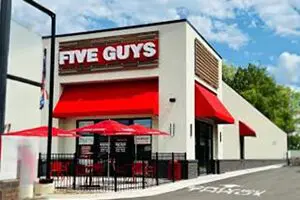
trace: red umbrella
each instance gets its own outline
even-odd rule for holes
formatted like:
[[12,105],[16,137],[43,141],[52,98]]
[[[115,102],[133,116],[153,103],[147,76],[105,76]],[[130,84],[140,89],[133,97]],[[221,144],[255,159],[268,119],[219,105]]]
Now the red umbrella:
[[[72,131],[80,133],[82,133],[86,132],[98,134],[108,136],[108,164],[109,166],[110,160],[110,136],[115,136],[126,135],[130,136],[131,135],[136,135],[136,131],[133,129],[116,121],[112,120],[105,120],[98,123],[92,125],[88,125],[83,127],[72,130]],[[110,177],[110,168],[108,167],[107,176]]]
[[73,132],[77,132],[80,133],[87,132],[104,135],[106,136],[123,135],[135,135],[136,133],[136,131],[134,129],[120,123],[116,121],[112,120],[105,120],[98,123],[92,125],[88,125],[83,127],[72,130]]
[[[46,126],[43,126],[35,128],[22,130],[20,131],[10,132],[2,135],[9,136],[15,136],[38,137],[47,137],[48,135],[48,127]],[[79,137],[73,132],[64,130],[53,127],[52,130],[52,136],[57,137]]]
[[137,135],[156,135],[169,136],[169,134],[165,132],[163,132],[159,130],[148,128],[139,124],[136,124],[128,126],[130,127],[136,131]]

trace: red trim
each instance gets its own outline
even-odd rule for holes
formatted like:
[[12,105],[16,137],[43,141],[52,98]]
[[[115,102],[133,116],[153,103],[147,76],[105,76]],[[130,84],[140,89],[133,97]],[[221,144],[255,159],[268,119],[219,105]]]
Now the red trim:
[[239,121],[239,130],[240,136],[245,136],[256,137],[256,134],[254,130],[250,128],[247,124],[241,121]]
[[58,103],[55,108],[53,113],[54,117],[59,118],[86,116],[98,116],[121,115],[158,115],[159,111],[158,96],[158,79],[152,80],[140,80],[117,82],[106,82],[93,84],[77,85],[66,85]]
[[196,81],[195,83],[195,116],[198,118],[207,118],[215,120],[216,123],[221,124],[232,124],[234,123],[234,119],[232,116],[222,103],[215,94],[211,92],[198,83]]

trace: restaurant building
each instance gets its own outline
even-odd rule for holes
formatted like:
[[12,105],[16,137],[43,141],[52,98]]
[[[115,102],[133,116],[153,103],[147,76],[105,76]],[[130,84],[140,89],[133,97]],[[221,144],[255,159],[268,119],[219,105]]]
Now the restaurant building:
[[[126,137],[117,137],[113,138],[117,147],[114,151],[121,155],[132,158],[143,155],[150,155],[154,152],[177,152],[186,153],[186,158],[192,162],[198,161],[201,173],[212,173],[284,162],[287,150],[286,141],[286,134],[260,113],[222,81],[222,58],[213,48],[187,20],[178,20],[165,22],[70,34],[57,35],[56,40],[55,93],[54,126],[66,129],[72,129],[106,119],[112,119],[128,125],[137,123],[169,132],[169,137],[150,136]],[[71,138],[53,138],[53,152],[68,153],[73,153],[77,150],[82,156],[94,152],[101,154],[107,152],[107,137],[86,134],[84,137],[76,139]],[[44,49],[50,52],[50,37],[43,37]],[[47,107],[43,110],[42,125],[47,123]],[[46,143],[43,143],[41,151],[46,153]],[[48,54],[46,63],[50,63],[50,58]]]

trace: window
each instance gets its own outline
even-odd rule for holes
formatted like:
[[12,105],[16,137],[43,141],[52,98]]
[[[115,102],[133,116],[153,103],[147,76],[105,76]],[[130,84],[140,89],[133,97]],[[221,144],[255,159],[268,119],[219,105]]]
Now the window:
[[[152,140],[151,136],[139,136],[142,137],[148,137],[142,141],[148,141],[147,143],[139,144],[135,143],[136,138],[131,136],[115,136],[110,138],[111,144],[110,143],[111,152],[111,156],[119,156],[118,160],[131,160],[139,158],[146,156],[151,158],[151,152]],[[79,152],[79,156],[84,158],[94,153],[94,157],[105,158],[107,157],[108,147],[108,137],[99,134],[83,133],[83,137],[77,138],[76,147],[77,145],[77,151]],[[152,126],[152,118],[137,118],[135,119],[112,119],[118,122],[127,125],[131,125],[136,123],[151,128]],[[93,120],[77,120],[77,127],[81,127],[103,121],[102,119],[97,119]],[[126,141],[126,147],[125,152],[120,152],[119,149],[116,152],[114,148],[116,142],[117,143],[123,142]]]
[[152,120],[150,119],[135,119],[137,120],[133,120],[133,124],[139,124],[149,128],[153,127],[152,126]]

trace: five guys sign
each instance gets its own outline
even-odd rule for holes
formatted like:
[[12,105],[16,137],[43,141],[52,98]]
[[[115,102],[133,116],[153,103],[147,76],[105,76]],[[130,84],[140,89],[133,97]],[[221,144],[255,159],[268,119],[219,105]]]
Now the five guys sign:
[[133,69],[149,67],[157,67],[158,63],[158,53],[159,48],[158,39],[158,32],[148,32],[146,33],[142,33],[101,38],[60,43],[59,58],[59,74],[61,75],[66,74],[83,73],[112,70],[118,70]]

